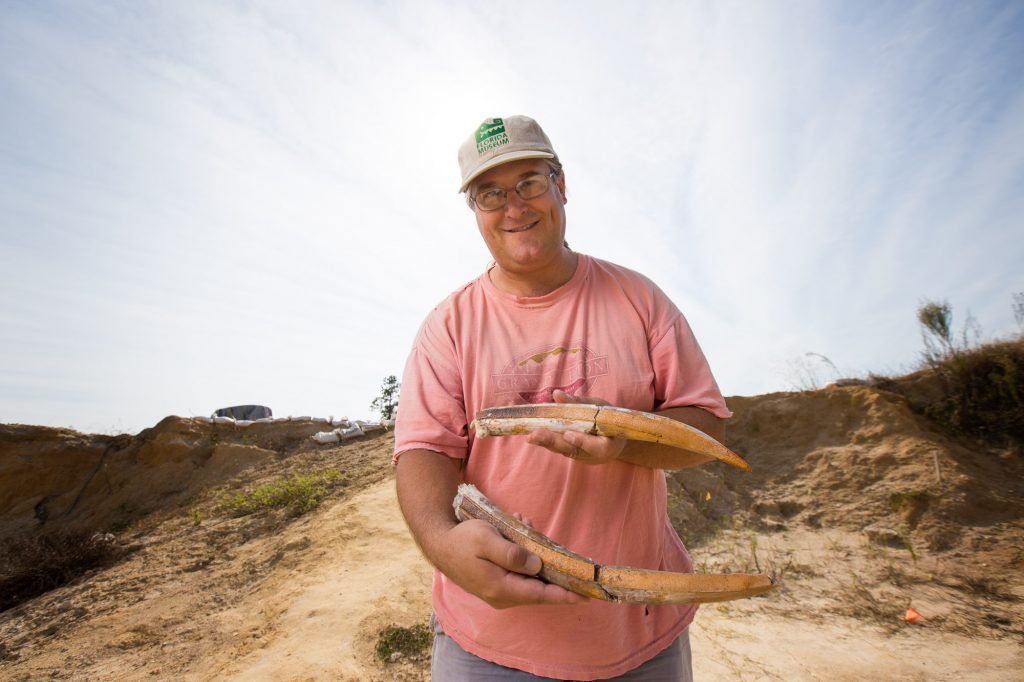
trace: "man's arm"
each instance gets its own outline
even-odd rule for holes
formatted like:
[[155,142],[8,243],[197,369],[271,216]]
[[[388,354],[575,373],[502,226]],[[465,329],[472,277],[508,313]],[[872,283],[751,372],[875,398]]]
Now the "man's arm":
[[[567,456],[586,464],[602,464],[618,459],[646,467],[672,470],[696,466],[715,459],[710,456],[659,444],[642,441],[630,441],[620,438],[610,438],[571,431],[563,433],[557,433],[547,430],[539,430],[529,435],[529,442]],[[660,416],[671,418],[697,428],[720,442],[724,442],[726,421],[699,407],[677,407],[658,412]],[[554,401],[562,403],[608,404],[603,400],[582,396],[571,396],[561,391],[554,391]]]
[[528,604],[571,604],[584,602],[586,598],[532,577],[541,569],[541,560],[529,551],[504,539],[490,524],[479,520],[457,521],[452,505],[460,478],[456,460],[430,450],[413,450],[403,454],[398,460],[396,472],[396,490],[401,510],[416,542],[428,560],[437,568],[462,588],[496,608]]

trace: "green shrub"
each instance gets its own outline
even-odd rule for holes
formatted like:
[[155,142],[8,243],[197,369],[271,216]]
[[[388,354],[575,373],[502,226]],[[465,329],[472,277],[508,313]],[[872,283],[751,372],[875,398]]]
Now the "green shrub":
[[420,623],[407,628],[391,625],[380,631],[375,649],[378,659],[385,663],[391,660],[392,655],[398,653],[407,658],[416,658],[423,655],[432,642],[432,634],[427,625]]
[[32,598],[73,581],[90,570],[108,565],[120,557],[121,552],[111,536],[100,535],[92,531],[78,530],[63,530],[34,535],[25,534],[0,540],[0,611],[4,611]]
[[921,407],[925,415],[956,434],[992,439],[1006,437],[1024,444],[1024,338],[1013,341],[994,342],[952,353],[933,367],[942,384],[944,394],[941,400]]
[[907,507],[919,505],[927,503],[930,494],[925,490],[915,490],[911,491],[891,493],[889,500],[892,511],[899,511]]
[[222,507],[237,515],[244,515],[281,508],[287,508],[295,514],[305,513],[317,507],[323,498],[333,489],[344,482],[341,472],[333,467],[319,472],[308,474],[296,474],[286,479],[266,484],[253,490],[226,496],[221,502]]
[[924,367],[930,370],[940,390],[937,395],[924,396],[900,379],[876,381],[875,385],[904,395],[912,409],[955,435],[972,437],[995,441],[1009,440],[1024,444],[1024,335],[1010,340],[979,343],[980,331],[972,317],[968,315],[959,341],[953,337],[952,306],[947,302],[926,301],[918,308],[917,316],[925,346],[922,356]]
[[927,346],[930,338],[937,339],[943,350],[953,349],[952,328],[952,307],[947,301],[942,302],[926,302],[917,310],[917,318],[922,327],[926,344]]

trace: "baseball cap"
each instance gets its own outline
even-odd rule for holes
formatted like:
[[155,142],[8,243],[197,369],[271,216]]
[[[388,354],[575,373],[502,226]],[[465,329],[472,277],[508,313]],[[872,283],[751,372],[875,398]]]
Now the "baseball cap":
[[475,178],[493,167],[519,159],[542,158],[558,159],[547,136],[536,121],[526,116],[515,115],[502,118],[487,118],[461,146],[458,154],[462,180],[459,191],[464,192]]

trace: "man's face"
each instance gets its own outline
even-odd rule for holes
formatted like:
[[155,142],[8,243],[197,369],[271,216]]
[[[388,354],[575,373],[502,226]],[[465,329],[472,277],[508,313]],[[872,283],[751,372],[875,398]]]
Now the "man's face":
[[522,276],[541,272],[557,263],[562,253],[565,230],[565,193],[564,174],[552,177],[547,191],[537,197],[524,201],[513,188],[522,180],[536,174],[546,175],[551,172],[550,166],[542,159],[525,159],[500,165],[488,171],[475,180],[468,193],[475,195],[484,190],[495,187],[508,190],[507,204],[503,208],[492,211],[484,211],[474,205],[478,228],[497,265],[508,272]]

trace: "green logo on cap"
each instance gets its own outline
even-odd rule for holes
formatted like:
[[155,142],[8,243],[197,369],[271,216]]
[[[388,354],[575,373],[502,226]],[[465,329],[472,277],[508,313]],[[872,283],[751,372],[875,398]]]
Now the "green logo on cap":
[[478,153],[482,154],[492,149],[508,143],[509,140],[505,130],[503,119],[499,118],[487,119],[476,131],[476,144]]

